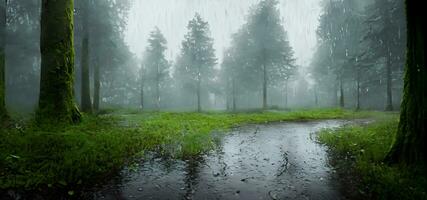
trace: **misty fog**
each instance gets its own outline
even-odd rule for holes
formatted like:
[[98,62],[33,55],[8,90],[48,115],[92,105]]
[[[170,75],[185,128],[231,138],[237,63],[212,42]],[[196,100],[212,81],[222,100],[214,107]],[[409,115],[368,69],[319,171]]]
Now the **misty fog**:
[[423,2],[414,0],[8,0],[0,2],[0,199],[12,200],[33,199],[318,199],[427,199],[427,129],[426,125],[427,101],[427,71],[425,65],[425,27]]
[[[218,1],[182,0],[121,0],[117,1],[90,1],[89,27],[89,64],[91,101],[99,101],[99,108],[142,108],[146,110],[196,110],[199,98],[202,110],[258,109],[264,106],[283,109],[339,106],[355,109],[398,109],[401,97],[405,39],[405,26],[402,3],[386,3],[379,1],[280,0],[273,6],[277,11],[278,27],[282,28],[284,41],[290,48],[283,51],[290,60],[276,63],[284,66],[274,67],[266,71],[267,83],[263,85],[262,63],[247,60],[252,52],[230,52],[240,48],[238,35],[256,13],[259,0],[222,0]],[[35,0],[9,0],[7,12],[6,69],[6,100],[8,108],[16,112],[34,112],[38,99],[40,66],[39,33],[40,2]],[[207,23],[206,36],[212,40],[213,61],[205,67],[211,69],[199,77],[183,70],[183,42],[189,30],[187,26],[197,13]],[[80,13],[82,1],[75,1],[75,46],[76,58],[75,93],[77,101],[81,101],[82,87],[81,70],[83,26]],[[157,59],[148,56],[150,34],[157,28],[164,39],[164,48]],[[391,7],[390,19],[380,18],[380,14]],[[99,69],[99,90],[95,90],[96,86],[94,72]],[[159,65],[156,59],[164,60],[160,70]],[[233,69],[236,74],[232,76],[228,68]],[[244,66],[246,62],[252,62],[252,66]],[[227,61],[227,57],[233,60],[234,64]],[[99,95],[94,95],[94,91],[100,91]],[[261,38],[260,43],[268,44]],[[231,79],[238,83],[230,84]],[[201,84],[195,84],[199,78]],[[383,29],[390,30],[383,33]]]

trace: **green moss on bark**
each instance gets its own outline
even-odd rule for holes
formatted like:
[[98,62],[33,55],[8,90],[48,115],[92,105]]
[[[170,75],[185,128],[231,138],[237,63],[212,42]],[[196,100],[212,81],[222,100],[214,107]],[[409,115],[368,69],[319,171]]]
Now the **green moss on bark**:
[[407,59],[404,82],[404,94],[401,109],[401,113],[399,126],[395,141],[386,159],[391,163],[398,163],[406,165],[426,164],[427,158],[427,133],[426,126],[427,122],[426,118],[427,110],[427,72],[425,64],[425,28],[424,21],[421,17],[424,11],[421,1],[410,0],[406,0],[407,26],[408,30],[407,55]]
[[80,122],[81,115],[75,103],[73,86],[74,78],[74,44],[73,37],[74,27],[73,23],[74,5],[74,0],[58,0],[54,1],[48,0],[42,0],[41,31],[40,47],[42,60],[41,63],[41,79],[40,88],[39,107],[37,113],[36,118],[39,123],[51,122],[56,123],[63,123],[67,124]]

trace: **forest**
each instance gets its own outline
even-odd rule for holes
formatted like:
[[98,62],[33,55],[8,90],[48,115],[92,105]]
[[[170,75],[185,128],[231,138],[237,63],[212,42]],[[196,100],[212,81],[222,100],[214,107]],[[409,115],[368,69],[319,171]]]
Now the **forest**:
[[421,2],[412,0],[164,0],[6,0],[0,2],[0,199],[274,199],[427,199],[427,119],[427,77],[425,63],[425,27],[422,17]]

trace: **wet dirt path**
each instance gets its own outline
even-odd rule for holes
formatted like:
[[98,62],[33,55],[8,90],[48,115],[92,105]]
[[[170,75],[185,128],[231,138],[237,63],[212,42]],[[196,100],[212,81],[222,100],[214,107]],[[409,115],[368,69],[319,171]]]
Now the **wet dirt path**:
[[327,121],[298,122],[262,125],[252,125],[238,129],[225,136],[220,147],[206,155],[196,158],[182,161],[176,160],[151,159],[144,162],[135,170],[124,169],[120,175],[105,185],[96,189],[97,191],[90,194],[90,198],[97,199],[243,199],[247,200],[256,199],[323,199],[328,200],[341,199],[338,180],[334,179],[333,170],[329,165],[325,147],[316,142],[316,132],[324,128],[333,128],[342,126],[349,122],[337,120],[325,120]]

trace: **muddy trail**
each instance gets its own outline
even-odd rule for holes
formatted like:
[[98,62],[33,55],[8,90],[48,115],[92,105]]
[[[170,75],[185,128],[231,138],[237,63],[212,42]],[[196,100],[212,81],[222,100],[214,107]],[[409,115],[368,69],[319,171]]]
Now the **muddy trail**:
[[223,139],[220,147],[206,155],[188,160],[150,159],[141,162],[137,167],[123,169],[119,175],[107,183],[97,187],[85,195],[88,199],[243,199],[247,200],[256,199],[343,199],[341,194],[339,181],[334,175],[334,170],[329,166],[327,157],[326,148],[316,142],[316,133],[324,128],[336,128],[351,122],[339,120],[327,120],[325,121],[281,123],[264,125],[252,125],[237,129]]

